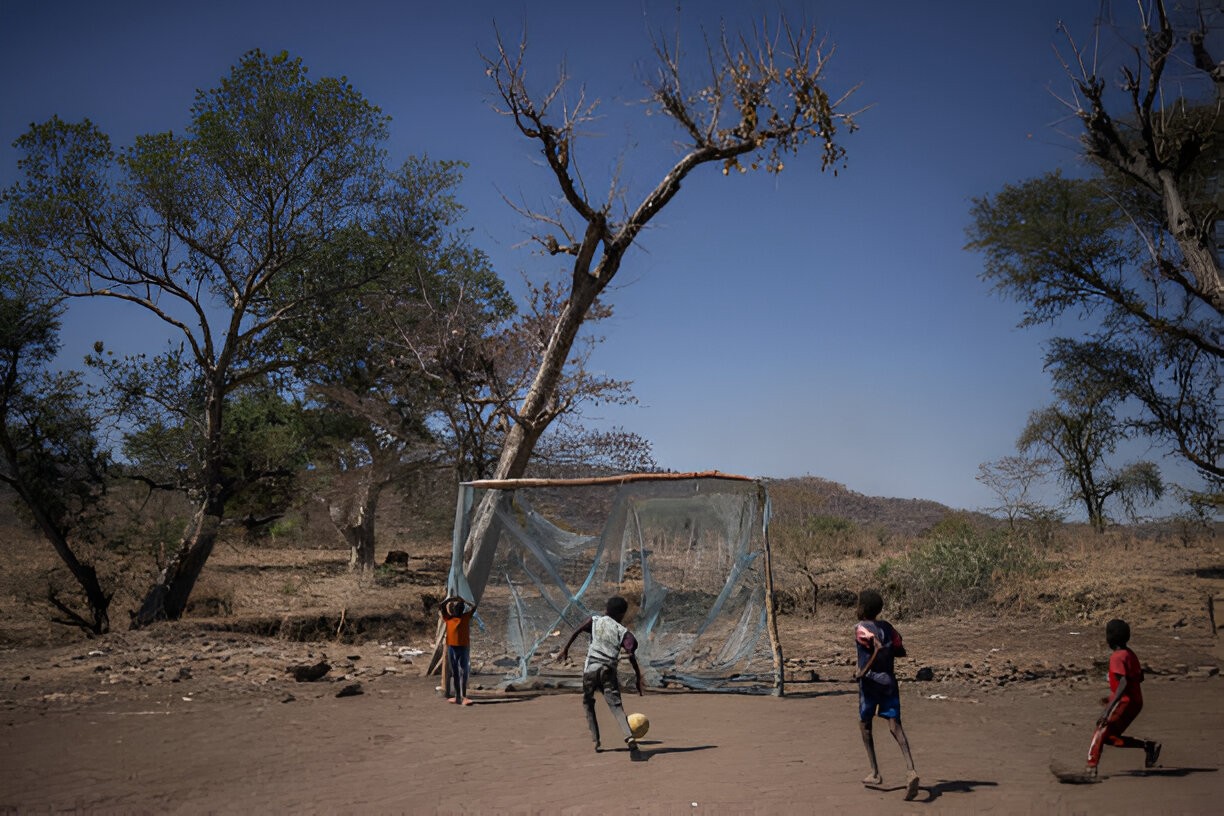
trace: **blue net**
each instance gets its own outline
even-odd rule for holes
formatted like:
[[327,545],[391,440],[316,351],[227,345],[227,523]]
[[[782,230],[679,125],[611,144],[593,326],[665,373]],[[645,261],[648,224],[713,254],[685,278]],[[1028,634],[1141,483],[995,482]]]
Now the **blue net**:
[[[618,594],[630,602],[625,622],[639,642],[637,657],[647,685],[712,691],[775,692],[780,688],[780,657],[769,637],[766,593],[768,502],[763,485],[743,478],[697,478],[644,478],[612,484],[574,484],[542,482],[530,487],[491,490],[478,483],[461,485],[457,508],[449,589],[472,599],[473,552],[468,540],[474,513],[481,507],[493,514],[488,534],[497,536],[496,547],[484,550],[487,561],[475,573],[486,576],[473,631],[471,654],[474,675],[484,675],[503,687],[578,687],[587,638],[579,634],[566,666],[554,660],[574,629],[595,613],[602,613],[608,598]],[[622,674],[632,671],[622,660]]]

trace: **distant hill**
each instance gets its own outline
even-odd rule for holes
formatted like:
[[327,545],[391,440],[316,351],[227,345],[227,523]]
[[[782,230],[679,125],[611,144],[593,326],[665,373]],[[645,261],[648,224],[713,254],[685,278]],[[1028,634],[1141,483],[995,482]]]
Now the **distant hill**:
[[[812,476],[784,479],[766,479],[775,506],[781,501],[802,501],[821,514],[848,520],[859,526],[881,528],[898,535],[917,536],[932,528],[949,514],[962,513],[932,500],[872,497],[850,490],[840,483]],[[973,517],[990,524],[993,520],[984,514],[967,513]]]

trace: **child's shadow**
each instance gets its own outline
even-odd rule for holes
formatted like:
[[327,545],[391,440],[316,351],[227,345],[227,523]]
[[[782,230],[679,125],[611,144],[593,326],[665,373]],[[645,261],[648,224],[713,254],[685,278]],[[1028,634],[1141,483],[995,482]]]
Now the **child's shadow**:
[[[970,793],[980,787],[992,787],[997,786],[998,782],[977,780],[941,780],[932,785],[919,785],[919,791],[927,793],[925,798],[912,800],[917,803],[929,803],[934,801],[945,793]],[[864,785],[870,789],[885,792],[898,792],[906,789],[906,785],[888,787],[873,785]]]
[[[719,746],[713,745],[707,745],[676,747],[663,747],[660,741],[647,741],[641,740],[637,743],[641,746],[637,752],[631,752],[631,760],[644,762],[656,755],[671,753],[681,753],[711,749]],[[628,748],[618,749],[627,752]],[[661,747],[644,747],[657,745]]]
[[1110,776],[1155,777],[1182,777],[1197,773],[1209,773],[1218,772],[1219,768],[1183,767],[1155,767],[1146,769],[1139,769],[1112,773]]

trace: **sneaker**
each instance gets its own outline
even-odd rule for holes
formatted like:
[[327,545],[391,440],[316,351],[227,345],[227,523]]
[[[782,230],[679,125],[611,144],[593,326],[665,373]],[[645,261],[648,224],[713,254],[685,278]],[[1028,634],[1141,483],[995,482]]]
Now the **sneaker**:
[[1144,746],[1145,750],[1145,768],[1150,768],[1155,767],[1160,756],[1162,748],[1162,744],[1155,741],[1147,741]]

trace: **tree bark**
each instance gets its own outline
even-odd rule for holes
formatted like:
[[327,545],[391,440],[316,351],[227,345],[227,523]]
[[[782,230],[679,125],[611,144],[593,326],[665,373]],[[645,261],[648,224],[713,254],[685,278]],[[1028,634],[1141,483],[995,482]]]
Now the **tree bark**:
[[221,516],[206,503],[197,513],[177,552],[162,570],[146,595],[139,610],[132,616],[131,629],[137,629],[160,620],[177,620],[182,617],[191,593],[204,565],[212,551],[219,531]]
[[53,523],[21,486],[17,486],[17,491],[31,511],[44,535],[65,564],[85,595],[90,617],[86,620],[57,602],[57,607],[74,619],[68,622],[78,625],[95,635],[106,634],[109,630],[109,606],[112,596],[102,590],[95,567],[79,560],[69,544],[62,530]]
[[0,444],[17,477],[11,480],[5,479],[30,511],[36,523],[85,594],[90,616],[87,620],[68,609],[52,597],[52,602],[72,619],[69,623],[81,626],[97,636],[109,632],[109,606],[112,596],[102,590],[95,567],[80,561],[68,541],[66,532],[48,513],[45,507],[20,476],[16,464],[18,460],[15,447],[6,430],[0,428]]
[[333,515],[333,519],[350,549],[349,569],[364,574],[370,574],[375,566],[375,524],[377,507],[383,485],[383,482],[375,481],[366,485],[360,490],[358,499],[354,504],[349,506],[339,522]]
[[214,372],[206,402],[206,436],[203,480],[204,498],[181,542],[178,550],[162,570],[137,611],[132,615],[131,628],[137,629],[160,620],[177,620],[181,618],[195,584],[216,542],[228,497],[224,482],[222,434],[223,392],[218,372]]

